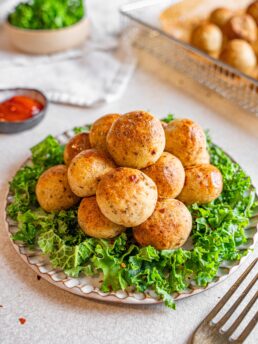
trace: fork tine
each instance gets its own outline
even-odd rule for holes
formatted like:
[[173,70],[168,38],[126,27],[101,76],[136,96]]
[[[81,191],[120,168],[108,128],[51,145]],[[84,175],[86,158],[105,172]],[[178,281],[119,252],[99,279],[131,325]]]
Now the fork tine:
[[245,328],[241,334],[234,342],[235,343],[239,343],[239,344],[244,342],[244,341],[253,329],[257,323],[258,321],[258,313],[257,311],[255,315],[252,319],[248,324],[246,328]]
[[247,269],[239,278],[234,284],[228,291],[220,301],[213,309],[210,313],[205,320],[205,322],[209,322],[215,317],[225,304],[228,300],[233,294],[235,292],[242,282],[250,272],[252,269],[256,264],[258,260],[258,258],[256,258]]
[[257,281],[257,277],[258,275],[256,275],[248,285],[245,289],[240,295],[239,297],[233,304],[230,308],[225,314],[214,326],[219,329],[220,328],[224,325],[227,320],[231,317],[233,313],[237,308],[248,293]]
[[234,322],[227,331],[226,331],[222,334],[226,334],[229,338],[232,335],[244,318],[252,307],[255,302],[256,302],[258,295],[258,290],[255,294],[244,309]]

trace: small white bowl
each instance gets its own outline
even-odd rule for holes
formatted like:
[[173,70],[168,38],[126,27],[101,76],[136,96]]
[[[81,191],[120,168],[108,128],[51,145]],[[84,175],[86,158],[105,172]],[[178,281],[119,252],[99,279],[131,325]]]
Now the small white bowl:
[[37,30],[23,29],[16,27],[12,25],[7,21],[5,23],[5,30],[12,44],[18,49],[24,52],[31,54],[48,54],[55,53],[71,49],[78,46],[83,43],[88,35],[89,29],[89,23],[87,18],[84,18],[72,26],[60,29],[44,30]]

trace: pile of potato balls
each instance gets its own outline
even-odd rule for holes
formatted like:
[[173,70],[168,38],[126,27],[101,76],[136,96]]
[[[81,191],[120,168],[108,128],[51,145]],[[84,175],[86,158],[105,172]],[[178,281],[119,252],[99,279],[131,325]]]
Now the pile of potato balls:
[[202,22],[195,27],[191,36],[191,44],[201,50],[216,58],[220,59],[224,62],[253,77],[258,78],[257,60],[258,56],[258,0],[256,0],[250,4],[247,8],[242,11],[234,11],[225,7],[218,8],[212,11],[209,17],[206,21]]
[[157,119],[150,113],[142,111],[135,111],[124,115],[116,114],[110,114],[102,117],[93,124],[89,133],[84,132],[75,136],[67,143],[64,153],[65,165],[54,166],[47,170],[40,176],[36,188],[36,196],[41,207],[47,212],[56,211],[73,207],[80,203],[78,211],[78,222],[81,228],[88,236],[107,239],[115,237],[128,228],[132,228],[135,240],[142,246],[151,245],[160,250],[177,248],[182,246],[189,236],[192,228],[192,218],[187,206],[196,203],[203,204],[208,203],[217,198],[222,191],[223,185],[222,176],[219,170],[209,163],[210,159],[206,145],[206,138],[203,129],[196,123],[188,119],[177,119],[167,124]]

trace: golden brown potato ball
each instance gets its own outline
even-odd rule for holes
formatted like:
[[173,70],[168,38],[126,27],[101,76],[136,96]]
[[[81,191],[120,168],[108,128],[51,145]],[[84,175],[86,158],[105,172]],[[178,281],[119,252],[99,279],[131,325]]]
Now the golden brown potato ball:
[[222,176],[219,170],[215,166],[208,164],[201,164],[199,165],[193,166],[186,168],[185,173],[185,184],[183,189],[181,193],[178,197],[179,200],[188,205],[195,203],[204,204],[208,203],[218,198],[222,191],[223,187],[223,181]]
[[86,197],[90,196],[95,195],[97,185],[103,175],[111,170],[115,168],[115,164],[108,158],[104,154],[104,153],[95,149],[90,149],[81,152],[72,160],[69,166],[68,171],[68,179],[70,186],[72,190],[77,196],[82,197]]
[[253,17],[253,18],[256,22],[257,26],[258,24],[258,0],[255,1],[248,6],[247,11],[248,14]]
[[206,138],[205,134],[203,130],[198,124],[193,121],[189,119],[177,119],[170,122],[165,130],[166,140],[166,146],[165,150],[180,159],[184,166],[188,166],[197,164],[203,161],[203,157],[205,153],[206,149]]
[[82,230],[89,236],[97,238],[101,238],[106,239],[113,238],[122,233],[125,229],[125,227],[114,223],[107,219],[101,212],[96,201],[96,196],[85,198],[81,201],[78,211],[78,222]]
[[46,170],[40,177],[37,183],[36,188],[36,196],[41,208],[48,212],[61,210],[65,210],[71,208],[79,202],[79,198],[73,193],[69,185],[67,177],[67,167],[64,165],[57,165]]
[[219,52],[221,49],[223,41],[223,36],[222,32],[219,27],[211,23],[202,23],[195,28],[192,33],[191,40],[191,44],[197,48],[209,54],[213,54]]
[[134,237],[139,244],[143,246],[151,245],[160,250],[174,249],[182,246],[187,240],[190,234],[192,227],[192,218],[190,213],[186,206],[180,201],[173,199],[165,199],[161,200],[158,200],[155,210],[151,217],[146,220],[145,222],[138,226],[133,228],[133,233]]
[[257,28],[255,20],[249,15],[247,14],[243,14],[241,15],[236,15],[230,18],[227,22],[223,28],[223,31],[229,40],[236,39],[242,39],[247,41],[251,43],[256,41],[257,37]]
[[136,111],[125,114],[114,122],[107,136],[107,145],[109,152],[118,166],[137,168],[142,169],[156,162],[159,158],[164,150],[165,144],[165,139],[164,130],[160,121],[151,114],[143,111]]
[[211,12],[209,20],[214,24],[221,28],[221,30],[226,23],[233,15],[233,11],[227,8],[217,8]]
[[170,153],[164,152],[156,163],[142,170],[145,174],[149,176],[155,183],[158,189],[158,198],[175,198],[179,195],[183,188],[185,179],[185,173],[184,168],[180,160],[176,157]]
[[100,118],[96,121],[94,123],[91,128],[90,133],[90,141],[92,148],[95,148],[102,151],[106,154],[108,155],[108,152],[106,142],[106,137],[109,130],[112,125],[121,115],[119,114],[109,114]]
[[76,135],[66,144],[64,152],[64,161],[66,165],[69,165],[72,159],[78,154],[82,151],[85,150],[90,149],[91,147],[89,139],[89,133],[84,132]]
[[243,40],[237,39],[230,41],[226,44],[220,55],[220,59],[224,62],[234,67],[244,73],[249,73],[255,68],[256,64],[256,57],[254,52],[250,44]]
[[102,213],[111,221],[126,227],[136,226],[144,222],[153,212],[156,205],[158,194],[156,185],[149,177],[139,170],[128,168],[117,168],[103,176],[97,188],[96,199]]

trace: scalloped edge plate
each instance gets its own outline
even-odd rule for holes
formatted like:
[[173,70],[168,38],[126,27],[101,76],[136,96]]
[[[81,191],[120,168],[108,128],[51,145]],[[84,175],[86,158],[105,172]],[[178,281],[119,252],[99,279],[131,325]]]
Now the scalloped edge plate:
[[[144,293],[133,292],[130,288],[126,291],[121,291],[106,293],[101,292],[98,286],[101,279],[101,275],[97,277],[83,277],[73,278],[66,276],[62,270],[53,268],[49,262],[48,258],[43,255],[41,251],[36,249],[32,251],[27,247],[19,242],[15,242],[11,239],[11,235],[17,230],[17,223],[12,220],[7,216],[6,209],[7,205],[12,202],[12,196],[9,189],[6,199],[5,210],[5,218],[6,228],[12,244],[17,253],[25,263],[41,277],[50,283],[62,289],[74,294],[87,298],[96,300],[116,303],[133,304],[137,305],[158,304],[162,302],[152,290],[149,290]],[[188,289],[181,293],[177,293],[173,295],[175,300],[179,300],[202,292],[218,284],[224,280],[238,268],[247,258],[252,252],[238,261],[229,262],[225,261],[219,269],[214,281],[210,283],[204,288],[197,287],[193,285]],[[250,220],[249,226],[245,229],[248,238],[247,242],[241,249],[250,249],[254,248],[258,235],[258,211]],[[56,137],[60,143],[65,144],[74,134],[74,130],[69,130]],[[30,162],[29,157],[21,167]]]

